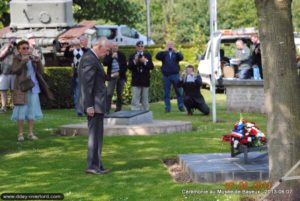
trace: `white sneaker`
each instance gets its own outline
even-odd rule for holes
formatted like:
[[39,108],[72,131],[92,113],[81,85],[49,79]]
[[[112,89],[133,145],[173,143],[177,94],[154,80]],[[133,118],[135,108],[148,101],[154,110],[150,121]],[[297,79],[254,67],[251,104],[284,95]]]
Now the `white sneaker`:
[[24,141],[24,136],[22,135],[18,135],[18,141]]
[[31,140],[38,140],[38,137],[33,134],[29,134],[31,135],[28,135],[28,139]]

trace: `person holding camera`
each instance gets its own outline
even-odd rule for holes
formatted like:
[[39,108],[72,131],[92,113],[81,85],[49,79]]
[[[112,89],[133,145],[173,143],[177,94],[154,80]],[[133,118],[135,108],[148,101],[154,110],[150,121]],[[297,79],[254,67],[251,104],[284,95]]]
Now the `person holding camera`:
[[40,57],[39,58],[41,61],[44,68],[45,65],[45,59],[42,52],[42,48],[41,47],[37,45],[35,36],[31,33],[27,35],[27,40],[29,44],[30,48],[29,50],[30,54],[36,57]]
[[165,51],[161,51],[156,55],[156,59],[162,61],[162,67],[161,69],[163,74],[164,96],[165,108],[165,112],[170,112],[171,110],[170,96],[171,84],[172,84],[176,94],[177,98],[177,103],[179,111],[183,112],[185,111],[184,106],[183,100],[182,91],[177,85],[180,76],[179,73],[180,69],[179,62],[183,60],[183,55],[175,49],[174,44],[171,40],[167,44],[166,50]]
[[192,65],[188,65],[185,70],[182,74],[178,83],[178,87],[182,87],[184,91],[184,104],[187,110],[189,116],[193,114],[193,109],[199,109],[204,115],[208,115],[210,110],[205,101],[200,91],[200,89],[202,85],[202,80],[200,75],[196,75],[194,72],[194,68]]
[[69,46],[67,46],[64,52],[64,56],[67,58],[72,59],[73,75],[71,83],[72,83],[73,100],[76,112],[79,117],[83,116],[84,113],[81,108],[79,103],[80,95],[80,85],[78,77],[78,69],[80,61],[84,53],[88,51],[86,39],[84,36],[79,37],[81,38],[76,38],[71,41]]
[[116,87],[117,97],[116,108],[115,112],[120,111],[122,108],[122,96],[126,80],[127,62],[126,57],[122,52],[118,51],[118,45],[116,42],[112,42],[111,50],[108,55],[104,58],[103,64],[108,67],[107,70],[108,89],[107,90],[107,108],[106,112],[108,113],[110,112],[112,99],[114,92],[114,91]]
[[[154,65],[152,61],[152,57],[150,53],[144,52],[144,46],[143,41],[138,41],[136,44],[136,52],[130,55],[129,57],[128,66],[129,70],[131,70],[132,74],[132,79],[131,83],[132,89],[132,93],[131,110],[149,110],[149,96],[150,76],[150,72],[154,67]],[[140,108],[140,104],[142,104],[142,108]]]
[[18,55],[14,57],[11,72],[17,75],[14,83],[13,100],[14,106],[13,113],[11,119],[18,122],[18,141],[24,141],[23,130],[23,124],[24,120],[28,120],[28,130],[29,128],[28,139],[31,140],[36,140],[39,138],[33,134],[33,122],[43,117],[40,104],[39,93],[42,92],[50,99],[54,100],[53,94],[49,90],[48,86],[45,81],[42,77],[42,70],[43,70],[41,61],[39,57],[31,55],[29,49],[29,45],[28,41],[22,40],[17,45]]
[[9,90],[13,91],[14,85],[15,75],[12,74],[11,69],[13,61],[13,57],[17,54],[16,47],[16,38],[12,37],[13,38],[9,38],[9,42],[1,48],[0,53],[1,68],[0,73],[0,82],[1,100],[1,104],[2,104],[1,108],[0,113],[5,113],[7,109],[6,110],[7,104],[7,91]]

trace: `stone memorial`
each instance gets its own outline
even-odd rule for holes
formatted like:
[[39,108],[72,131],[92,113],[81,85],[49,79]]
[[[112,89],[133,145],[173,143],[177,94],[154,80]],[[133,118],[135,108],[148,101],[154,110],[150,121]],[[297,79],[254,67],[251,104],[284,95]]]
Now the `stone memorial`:
[[116,112],[106,115],[105,116],[105,122],[103,122],[107,125],[129,125],[147,123],[152,123],[153,121],[153,115],[151,111],[137,110],[139,111],[122,111]]
[[[163,133],[188,132],[192,130],[192,126],[191,122],[186,121],[162,120],[153,120],[153,115],[151,111],[120,111],[106,115],[105,114],[104,125],[104,135],[108,136],[119,135],[151,135]],[[87,135],[88,133],[87,123],[86,123],[64,125],[59,128],[58,133],[59,135],[68,136]]]

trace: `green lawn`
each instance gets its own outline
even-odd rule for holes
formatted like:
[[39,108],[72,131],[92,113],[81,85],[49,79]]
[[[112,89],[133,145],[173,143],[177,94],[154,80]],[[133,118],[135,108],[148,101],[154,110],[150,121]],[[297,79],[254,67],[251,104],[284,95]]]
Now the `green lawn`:
[[[178,112],[175,101],[173,101],[173,112],[164,114],[163,102],[151,104],[155,119],[169,119],[191,121],[193,125],[193,131],[185,133],[167,134],[152,136],[125,136],[105,137],[103,155],[104,166],[113,169],[111,174],[100,176],[86,175],[84,171],[86,166],[87,136],[71,137],[62,137],[52,134],[60,125],[78,122],[84,122],[86,118],[77,118],[73,110],[50,110],[44,111],[45,118],[35,124],[35,132],[41,140],[33,141],[17,142],[17,124],[10,120],[11,113],[0,114],[0,194],[9,192],[24,193],[63,193],[66,200],[78,200],[87,201],[91,200],[102,201],[110,200],[115,201],[142,201],[205,200],[209,201],[220,200],[238,200],[246,195],[207,195],[199,194],[187,195],[181,192],[188,190],[224,189],[224,184],[176,183],[171,178],[162,162],[164,158],[174,157],[178,154],[197,153],[228,152],[229,148],[227,143],[222,142],[222,135],[229,133],[235,121],[239,120],[239,113],[230,113],[226,111],[225,101],[225,95],[217,94],[217,108],[218,124],[211,123],[211,116],[204,116],[197,112],[192,116],[188,116],[184,113]],[[249,120],[255,121],[262,130],[266,132],[266,120],[265,115],[248,113],[242,115]],[[211,104],[210,93],[204,90],[203,92],[209,105]]]

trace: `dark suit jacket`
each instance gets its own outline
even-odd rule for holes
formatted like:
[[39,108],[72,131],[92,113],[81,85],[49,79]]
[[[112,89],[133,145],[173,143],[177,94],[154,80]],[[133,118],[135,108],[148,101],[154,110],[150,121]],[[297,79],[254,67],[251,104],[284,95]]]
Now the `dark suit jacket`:
[[179,62],[182,60],[183,60],[183,55],[179,52],[172,52],[172,56],[170,58],[170,54],[169,51],[160,51],[162,52],[158,52],[156,56],[156,59],[162,61],[162,69],[161,69],[164,76],[168,76],[174,74],[178,74],[180,70]]
[[[118,55],[117,61],[118,61],[120,68],[119,75],[120,73],[120,79],[125,80],[126,80],[127,63],[126,56],[122,53],[118,51],[117,53]],[[103,63],[104,65],[108,67],[107,72],[107,80],[110,80],[111,78],[112,60],[113,62],[112,53],[111,53],[105,57]]]
[[202,104],[204,99],[203,98],[202,93],[201,95],[200,89],[202,85],[202,80],[200,76],[199,75],[195,78],[197,79],[193,82],[187,82],[184,80],[180,80],[177,85],[178,87],[182,87],[184,91],[184,97],[187,98],[187,97],[193,99],[195,102],[200,103]]
[[105,81],[106,75],[100,61],[97,57],[92,51],[93,50],[88,50],[82,57],[79,66],[79,78],[81,90],[80,98],[80,102],[83,107],[83,111],[86,112],[86,109],[90,107],[94,107],[96,113],[102,114],[106,112],[106,88]]
[[151,71],[154,67],[154,65],[152,61],[152,57],[150,53],[145,52],[143,53],[144,57],[148,59],[148,61],[145,66],[145,64],[140,62],[134,63],[135,55],[138,53],[135,53],[129,56],[128,64],[128,68],[132,71],[132,81],[131,85],[133,86],[140,87],[149,87],[150,85],[150,69]]

